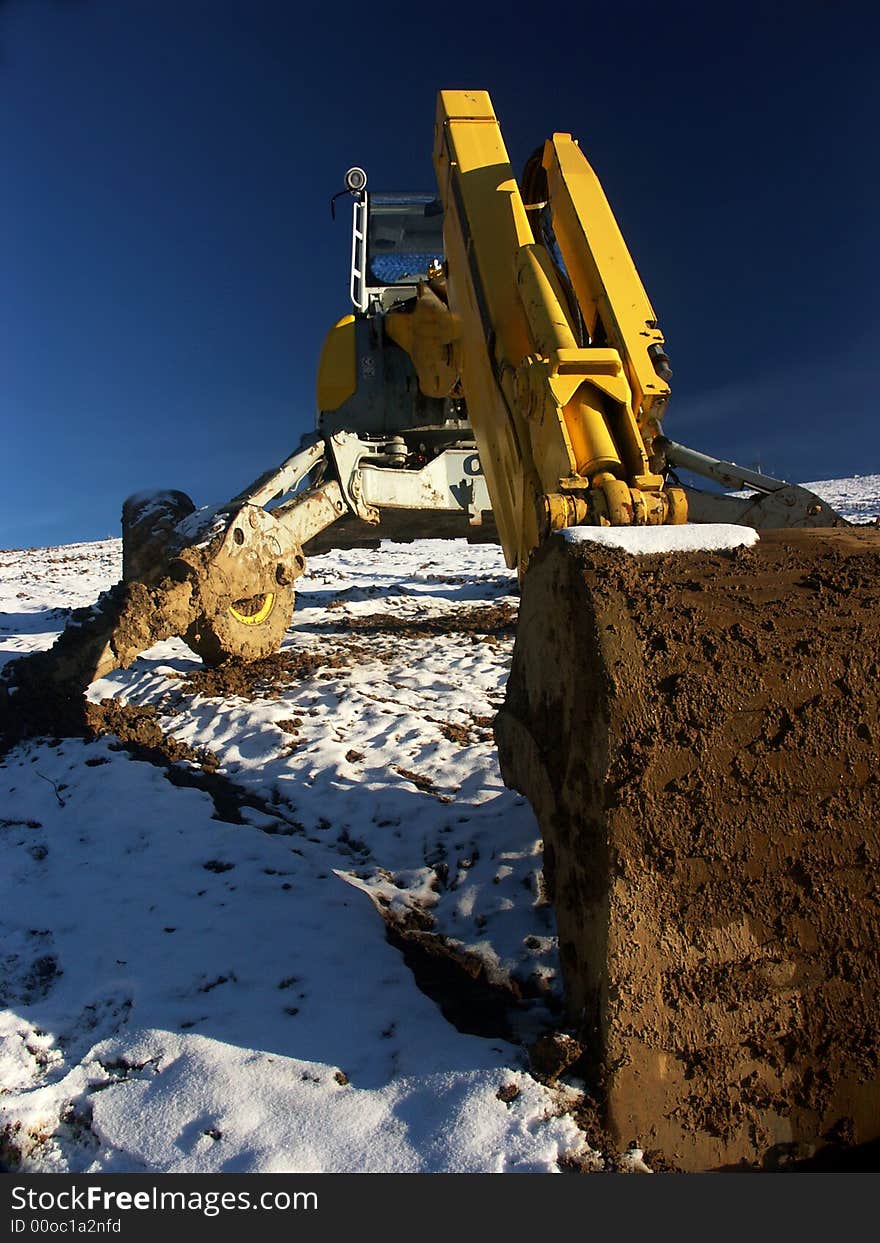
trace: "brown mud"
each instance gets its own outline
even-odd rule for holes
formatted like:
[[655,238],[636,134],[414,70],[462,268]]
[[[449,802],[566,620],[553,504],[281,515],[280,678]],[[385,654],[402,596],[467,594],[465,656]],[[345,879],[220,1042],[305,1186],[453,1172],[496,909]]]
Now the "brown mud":
[[183,632],[194,616],[193,593],[188,584],[167,579],[153,586],[138,582],[116,584],[91,607],[74,610],[64,631],[48,651],[34,653],[7,663],[0,677],[0,755],[25,738],[40,736],[84,736],[90,731],[84,693],[91,682],[115,669],[127,666],[141,653],[161,640]]
[[214,667],[199,667],[183,676],[180,685],[183,692],[219,698],[234,696],[250,699],[271,697],[293,683],[315,677],[332,677],[332,670],[350,667],[354,660],[367,655],[365,651],[348,647],[336,649],[328,645],[319,650],[293,650],[280,652],[256,661],[249,662],[232,659]]
[[563,967],[574,1028],[588,1051],[589,1077],[603,1099],[606,1124],[621,1147],[635,1140],[666,1169],[768,1168],[811,1158],[825,1146],[866,1150],[880,1137],[880,883],[880,720],[880,533],[869,531],[767,532],[752,550],[636,556],[554,538],[537,556],[526,577],[512,671],[496,729],[504,780],[529,796],[544,834],[545,876],[555,899]]
[[441,614],[402,617],[390,612],[355,615],[346,618],[344,629],[369,633],[393,633],[413,637],[429,637],[440,634],[477,634],[489,637],[511,637],[515,631],[518,611],[516,606],[503,603],[473,608],[454,608]]

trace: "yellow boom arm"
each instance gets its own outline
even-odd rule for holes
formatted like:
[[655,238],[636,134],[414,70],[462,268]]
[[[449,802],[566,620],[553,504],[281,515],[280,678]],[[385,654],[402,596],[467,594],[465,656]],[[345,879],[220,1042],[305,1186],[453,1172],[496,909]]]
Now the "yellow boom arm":
[[[651,448],[669,392],[662,333],[598,180],[572,137],[557,133],[545,144],[538,181],[547,196],[540,204],[523,202],[487,92],[442,91],[439,96],[433,160],[444,209],[448,301],[456,326],[455,354],[507,564],[524,569],[531,552],[550,530],[574,524],[660,524],[686,521],[686,501],[680,488],[664,487],[663,476],[651,470]],[[547,207],[564,267],[559,267],[545,245],[536,242],[531,221]]]

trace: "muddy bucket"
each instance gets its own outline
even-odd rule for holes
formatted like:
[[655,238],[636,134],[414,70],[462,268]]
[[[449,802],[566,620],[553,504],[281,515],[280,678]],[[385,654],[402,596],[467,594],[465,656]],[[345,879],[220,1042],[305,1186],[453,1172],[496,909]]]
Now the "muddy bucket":
[[878,881],[880,802],[878,691],[880,677],[880,533],[873,530],[765,532],[754,548],[641,556],[553,537],[526,574],[511,677],[496,728],[504,779],[531,800],[544,837],[546,879],[554,900],[571,1022],[589,1050],[592,1082],[614,1140],[624,1148],[634,1140],[666,1169],[773,1168],[831,1145],[855,1145],[880,1138],[880,885]]

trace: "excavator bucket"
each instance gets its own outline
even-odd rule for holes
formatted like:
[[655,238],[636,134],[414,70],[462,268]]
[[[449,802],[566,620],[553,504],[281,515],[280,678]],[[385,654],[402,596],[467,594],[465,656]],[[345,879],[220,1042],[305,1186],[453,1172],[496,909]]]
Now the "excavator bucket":
[[635,1140],[667,1169],[773,1168],[832,1144],[856,1145],[880,1137],[880,954],[878,700],[880,681],[880,531],[852,529],[768,531],[751,548],[642,555],[555,535],[534,557],[525,580],[512,669],[496,731],[504,779],[529,797],[543,832],[546,880],[555,906],[571,1019],[580,1034],[609,1131],[620,1146]]

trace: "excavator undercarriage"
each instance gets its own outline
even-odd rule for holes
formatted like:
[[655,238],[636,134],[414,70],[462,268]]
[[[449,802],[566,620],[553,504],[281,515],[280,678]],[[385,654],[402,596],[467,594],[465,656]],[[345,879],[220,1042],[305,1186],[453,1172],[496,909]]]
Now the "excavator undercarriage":
[[[637,1141],[678,1169],[755,1168],[782,1154],[806,1155],[829,1143],[880,1139],[880,1047],[874,1032],[878,998],[878,624],[870,590],[880,571],[880,533],[851,526],[811,492],[680,446],[662,432],[672,375],[659,324],[597,178],[571,135],[555,134],[534,154],[518,184],[486,92],[444,91],[439,95],[434,151],[438,195],[370,195],[362,169],[346,175],[353,206],[351,298],[355,310],[330,329],[318,369],[318,424],[290,457],[222,506],[199,510],[183,492],[130,497],[123,508],[124,580],[75,620],[50,651],[9,665],[3,721],[6,733],[58,729],[50,716],[77,702],[90,681],[132,661],[159,640],[178,634],[206,663],[258,659],[276,651],[291,624],[296,583],[310,555],[333,545],[437,535],[497,540],[522,583],[522,607],[506,701],[495,725],[503,777],[531,800],[544,839],[546,879],[556,907],[570,1024],[586,1050],[583,1068],[617,1142]],[[630,552],[588,536],[617,527],[658,531],[653,553],[637,538]],[[709,523],[709,547],[684,552],[677,530]],[[698,491],[677,472],[708,478],[728,491]],[[756,543],[730,538],[731,523],[762,532]]]

